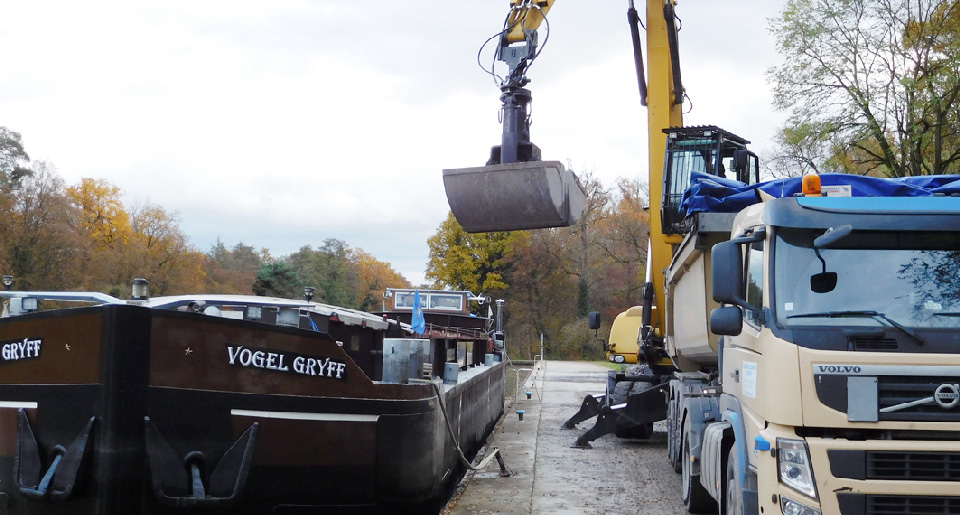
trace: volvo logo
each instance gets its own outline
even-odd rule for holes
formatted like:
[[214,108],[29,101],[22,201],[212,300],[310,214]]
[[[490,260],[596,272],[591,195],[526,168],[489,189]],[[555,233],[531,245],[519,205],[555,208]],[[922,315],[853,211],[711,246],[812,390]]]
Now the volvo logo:
[[941,407],[945,409],[950,409],[960,403],[960,385],[956,384],[951,384],[945,383],[937,387],[933,396],[935,402]]

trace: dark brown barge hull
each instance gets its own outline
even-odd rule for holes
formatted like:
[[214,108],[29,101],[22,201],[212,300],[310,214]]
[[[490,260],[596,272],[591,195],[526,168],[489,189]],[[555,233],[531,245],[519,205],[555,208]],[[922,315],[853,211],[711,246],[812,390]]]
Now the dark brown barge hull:
[[[388,384],[371,381],[339,345],[322,333],[189,313],[114,305],[41,313],[0,320],[0,345],[15,345],[11,358],[0,362],[0,514],[154,514],[183,513],[293,514],[330,513],[336,506],[348,511],[395,512],[436,512],[464,471],[457,459],[432,383]],[[466,454],[473,457],[503,412],[503,364],[486,368],[442,393],[450,421]]]

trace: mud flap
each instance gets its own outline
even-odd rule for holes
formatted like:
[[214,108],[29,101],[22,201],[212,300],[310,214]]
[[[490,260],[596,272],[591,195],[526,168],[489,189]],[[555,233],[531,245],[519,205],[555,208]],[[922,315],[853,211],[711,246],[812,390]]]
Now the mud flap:
[[90,419],[68,448],[58,445],[54,446],[51,452],[49,467],[41,479],[40,449],[25,411],[22,408],[19,412],[17,451],[15,458],[15,475],[19,492],[25,497],[36,500],[44,500],[52,502],[60,502],[69,499],[75,487],[95,418]]
[[576,448],[590,448],[590,442],[619,429],[629,429],[645,424],[666,419],[667,405],[667,394],[669,387],[669,382],[657,385],[638,393],[631,393],[628,397],[626,403],[601,408],[595,426],[579,437],[571,447]]
[[242,495],[252,462],[252,457],[260,425],[254,422],[224,454],[210,473],[206,475],[207,460],[202,452],[190,451],[182,460],[149,417],[144,417],[145,427],[146,448],[149,462],[151,485],[155,497],[160,504],[174,508],[217,507],[227,506],[238,500]]

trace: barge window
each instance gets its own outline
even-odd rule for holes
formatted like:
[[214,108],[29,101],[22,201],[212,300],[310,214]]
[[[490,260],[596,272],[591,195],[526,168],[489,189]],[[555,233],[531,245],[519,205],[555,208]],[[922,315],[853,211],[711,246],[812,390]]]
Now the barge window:
[[463,298],[461,295],[431,294],[430,297],[429,309],[433,309],[455,311],[463,311]]

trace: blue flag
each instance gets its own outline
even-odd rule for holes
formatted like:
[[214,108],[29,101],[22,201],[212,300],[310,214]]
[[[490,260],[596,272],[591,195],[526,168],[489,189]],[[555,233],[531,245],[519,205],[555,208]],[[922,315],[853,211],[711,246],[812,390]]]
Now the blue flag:
[[415,291],[413,310],[412,309],[411,325],[414,332],[420,335],[426,332],[425,321],[421,301],[418,290]]

